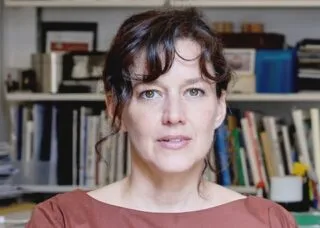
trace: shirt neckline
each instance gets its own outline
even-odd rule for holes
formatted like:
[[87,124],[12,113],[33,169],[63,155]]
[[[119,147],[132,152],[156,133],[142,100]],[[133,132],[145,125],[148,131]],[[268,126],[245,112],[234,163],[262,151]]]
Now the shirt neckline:
[[249,195],[243,198],[238,199],[218,205],[202,209],[190,211],[172,212],[159,212],[145,211],[137,209],[125,207],[118,205],[107,203],[94,198],[87,194],[87,191],[86,191],[78,189],[74,191],[76,191],[83,195],[84,197],[92,203],[110,209],[114,209],[118,210],[122,212],[127,212],[137,214],[142,214],[147,215],[145,214],[154,215],[175,215],[179,216],[180,215],[201,214],[211,212],[217,210],[225,209],[229,207],[241,204],[244,204],[252,198],[256,197],[255,196]]

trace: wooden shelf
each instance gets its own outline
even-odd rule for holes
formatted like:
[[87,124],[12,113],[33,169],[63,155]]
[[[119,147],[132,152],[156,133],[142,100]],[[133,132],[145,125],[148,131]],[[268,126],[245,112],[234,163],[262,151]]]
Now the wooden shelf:
[[241,194],[257,194],[257,188],[256,188],[252,186],[229,186],[228,188]]
[[6,7],[160,7],[165,4],[165,0],[5,0],[4,3]]
[[[30,102],[53,101],[89,101],[104,102],[104,94],[89,94],[85,93],[77,94],[78,93],[73,94],[67,93],[69,94],[55,94],[33,93],[10,93],[6,95],[6,100],[9,102]],[[230,102],[290,102],[307,101],[320,102],[320,93],[295,93],[291,94],[228,94],[226,99]]]
[[189,6],[202,7],[211,7],[232,8],[309,8],[320,7],[320,0],[171,0],[170,5],[177,7]]
[[19,185],[19,189],[24,193],[60,193],[72,191],[76,189],[80,189],[82,190],[89,191],[95,189],[94,187],[80,186],[68,186],[50,185]]
[[10,93],[8,94],[7,94],[6,98],[8,102],[27,102],[48,101],[104,101],[104,95],[102,94],[97,94],[83,93],[77,94],[79,93],[57,94],[36,93]]
[[231,94],[227,95],[227,100],[231,102],[292,102],[307,101],[320,102],[320,93],[293,93],[291,94]]

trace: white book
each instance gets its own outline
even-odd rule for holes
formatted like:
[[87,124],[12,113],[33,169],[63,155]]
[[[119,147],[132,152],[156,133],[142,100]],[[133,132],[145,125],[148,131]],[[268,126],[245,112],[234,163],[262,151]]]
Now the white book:
[[247,158],[248,158],[251,170],[252,178],[253,176],[254,185],[256,186],[262,181],[260,178],[257,164],[255,159],[255,155],[254,151],[253,144],[251,137],[250,132],[249,122],[247,118],[241,118],[241,126],[243,130],[243,136],[245,144],[245,146],[247,154]]
[[26,124],[26,132],[25,139],[26,145],[25,143],[26,149],[25,147],[24,161],[27,162],[31,162],[32,158],[33,150],[33,122],[32,120],[28,120]]
[[256,163],[257,161],[258,170],[260,170],[262,180],[267,191],[269,190],[269,187],[266,172],[266,168],[264,164],[263,158],[263,154],[259,138],[258,133],[256,116],[254,112],[249,111],[248,114],[248,118],[249,124],[251,131],[252,140],[254,152],[256,156],[257,160]]
[[[12,104],[9,109],[10,113],[10,122],[11,126],[10,139],[11,142],[10,158],[12,161],[16,161],[17,157],[17,153],[18,149],[17,144],[18,134],[17,136],[18,130],[18,118],[19,106],[14,104]],[[0,153],[1,155],[1,151]]]
[[292,111],[292,116],[294,124],[296,130],[298,143],[300,155],[301,157],[300,156],[301,161],[307,165],[308,167],[312,167],[312,166],[308,149],[308,144],[307,133],[304,124],[305,117],[303,111],[304,110],[298,109]]
[[319,113],[319,109],[317,108],[311,108],[310,110],[311,120],[312,140],[312,149],[314,164],[315,173],[316,173],[319,183],[320,181],[320,122],[319,117],[320,119]]
[[98,117],[96,116],[89,116],[88,119],[88,139],[87,152],[88,150],[87,156],[86,163],[87,161],[86,170],[86,185],[89,186],[96,186],[96,159],[95,144],[97,140],[98,128]]
[[246,162],[246,158],[245,149],[242,147],[240,147],[240,151],[241,165],[243,168],[243,173],[245,186],[250,186],[249,179],[248,168]]
[[77,139],[78,131],[78,121],[77,123],[79,113],[78,112],[77,110],[73,110],[73,116],[72,133],[72,181],[73,185],[77,185],[78,168],[77,161],[77,151],[78,137]]
[[42,130],[43,126],[43,114],[41,104],[34,104],[32,108],[32,116],[34,123],[34,133],[33,142],[34,148],[33,155],[32,159],[35,161],[39,160],[41,151]]
[[283,138],[285,152],[287,164],[289,171],[290,174],[292,174],[293,164],[292,151],[292,147],[289,136],[289,130],[287,125],[282,125],[281,128],[281,130]]
[[79,166],[79,185],[81,186],[85,185],[85,165],[86,155],[87,131],[87,111],[86,107],[82,106],[81,108],[80,106],[80,142],[79,161],[80,159]]
[[[107,184],[107,171],[108,173],[106,161],[107,157],[107,153],[108,143],[110,140],[106,139],[101,143],[99,148],[100,158],[98,162],[98,181],[97,185],[99,186],[103,186]],[[100,124],[99,122],[100,128],[100,133],[99,140],[108,135],[107,126],[107,121],[104,109],[100,114]]]
[[25,106],[23,107],[22,116],[22,134],[21,139],[22,143],[21,160],[23,161],[27,161],[27,150],[28,146],[27,137],[28,131],[27,124],[29,115],[28,114],[29,111],[27,106]]
[[270,143],[271,141],[272,152],[271,156],[273,165],[276,169],[274,173],[277,176],[283,176],[285,175],[285,171],[282,160],[281,151],[280,141],[278,135],[278,127],[276,119],[274,116],[267,116],[263,117],[263,124],[269,137]]

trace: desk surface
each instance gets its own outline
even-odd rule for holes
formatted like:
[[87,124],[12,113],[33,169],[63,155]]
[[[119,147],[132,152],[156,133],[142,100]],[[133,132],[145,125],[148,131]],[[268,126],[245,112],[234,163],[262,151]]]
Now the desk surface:
[[[8,214],[4,216],[6,220],[20,221],[24,221],[28,220],[30,218],[31,214],[31,209],[30,211],[16,212]],[[4,224],[6,225],[0,224],[0,228],[12,228],[10,227],[19,228],[23,228],[25,226],[25,222],[24,223],[14,224]]]
[[[31,204],[25,203],[24,205],[23,203],[21,204],[13,205],[5,208],[1,208],[0,211],[0,216],[3,217],[1,216],[5,217],[5,219],[9,221],[9,223],[4,224],[6,225],[0,224],[0,228],[10,228],[8,227],[20,228],[24,227],[26,222],[31,216],[33,205]],[[15,224],[10,224],[10,220],[15,222]],[[17,224],[17,221],[18,222],[20,223]]]

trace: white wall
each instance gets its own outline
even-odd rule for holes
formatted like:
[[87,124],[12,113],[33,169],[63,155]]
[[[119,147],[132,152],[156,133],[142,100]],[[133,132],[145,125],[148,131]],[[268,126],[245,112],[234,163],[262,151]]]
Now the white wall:
[[4,66],[7,67],[22,67],[22,68],[30,66],[30,54],[36,50],[36,10],[31,8],[12,8],[8,9],[6,8],[4,12]]
[[[210,20],[226,20],[235,22],[236,25],[240,25],[242,21],[257,21],[265,23],[265,30],[269,32],[275,32],[284,33],[289,44],[293,45],[302,38],[320,38],[319,20],[320,18],[320,9],[258,9],[204,9],[205,16],[206,14]],[[36,10],[29,8],[19,8],[11,9],[5,9],[4,20],[4,57],[3,62],[6,67],[26,67],[30,66],[29,54],[36,51]],[[66,20],[75,21],[99,21],[98,42],[98,48],[101,50],[106,50],[113,36],[121,22],[132,13],[144,10],[144,9],[129,8],[125,9],[107,9],[103,8],[97,9],[85,9],[81,8],[75,9],[63,9],[56,8],[52,9],[45,9],[43,12],[43,19],[47,21],[62,21]],[[3,119],[0,111],[0,137],[7,131],[2,125],[1,119]],[[2,102],[0,107],[4,107]]]

